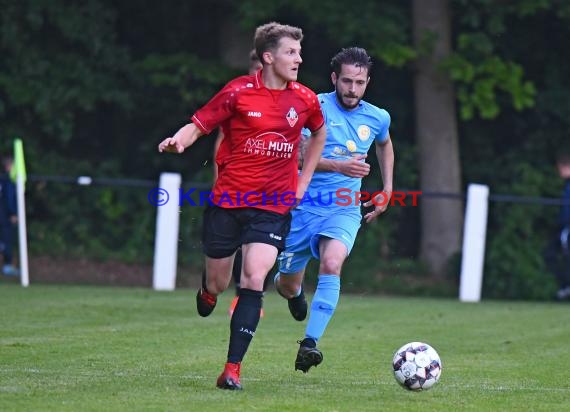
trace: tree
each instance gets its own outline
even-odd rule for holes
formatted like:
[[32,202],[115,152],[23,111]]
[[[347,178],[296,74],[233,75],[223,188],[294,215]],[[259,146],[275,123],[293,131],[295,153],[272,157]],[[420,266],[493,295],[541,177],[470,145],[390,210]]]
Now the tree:
[[100,0],[92,0],[76,4],[68,2],[45,2],[29,0],[18,2],[1,0],[0,5],[2,11],[0,18],[0,94],[0,118],[5,134],[45,140],[46,146],[52,145],[55,151],[68,148],[75,132],[77,117],[104,105],[122,108],[128,108],[131,102],[123,80],[127,76],[130,60],[126,49],[117,43],[114,27],[117,14]]
[[[451,79],[440,67],[442,61],[451,54],[451,22],[449,4],[447,0],[413,0],[413,29],[415,46],[421,52],[416,62],[414,79],[415,85],[415,101],[416,134],[419,148],[420,178],[421,190],[425,193],[433,192],[454,193],[461,193],[461,169],[460,164],[455,95]],[[424,196],[421,203],[421,237],[420,256],[435,274],[442,274],[450,257],[460,249],[461,233],[463,218],[463,204],[455,198],[432,197]]]

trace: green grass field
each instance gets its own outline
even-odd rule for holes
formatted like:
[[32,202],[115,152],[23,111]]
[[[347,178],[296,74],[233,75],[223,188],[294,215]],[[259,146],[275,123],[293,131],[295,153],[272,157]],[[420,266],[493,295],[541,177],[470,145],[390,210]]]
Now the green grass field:
[[[441,300],[342,295],[336,314],[319,346],[325,355],[323,363],[306,374],[293,370],[298,340],[302,337],[305,323],[295,322],[289,315],[286,303],[276,293],[269,293],[265,300],[265,314],[242,367],[243,392],[221,391],[214,386],[225,361],[229,328],[227,309],[233,291],[226,292],[212,316],[203,320],[196,314],[193,290],[160,293],[141,289],[32,285],[26,290],[14,284],[0,283],[0,410],[5,411],[247,411],[465,411],[570,411],[570,305],[540,303],[490,302],[463,304],[453,300]],[[397,385],[391,371],[392,354],[400,345],[413,340],[425,341],[437,349],[443,361],[442,379],[434,388],[423,392],[408,392]]]

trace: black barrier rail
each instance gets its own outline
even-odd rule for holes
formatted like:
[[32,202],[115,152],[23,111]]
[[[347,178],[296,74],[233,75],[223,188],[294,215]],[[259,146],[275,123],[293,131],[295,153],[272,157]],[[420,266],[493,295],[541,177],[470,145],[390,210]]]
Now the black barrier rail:
[[497,194],[499,195],[489,195],[489,200],[495,202],[503,202],[525,204],[554,205],[555,206],[570,205],[570,200],[566,200],[559,198],[534,197],[528,196],[504,195]]
[[[420,193],[419,197],[442,198],[454,199],[459,200],[464,200],[466,199],[466,195],[461,193],[439,192],[421,191],[416,191],[414,192],[416,193]],[[401,192],[406,194],[413,193],[414,191],[408,190],[403,190],[405,191],[401,191]]]
[[[32,182],[49,182],[71,184],[75,184],[85,186],[108,186],[131,187],[154,188],[158,187],[159,183],[159,180],[132,179],[124,178],[97,178],[89,176],[76,176],[78,177],[63,176],[28,175],[28,180]],[[194,182],[196,183],[183,184],[183,188],[193,188],[203,190],[207,190],[211,188],[211,184]]]
[[[490,194],[488,198],[490,202],[505,203],[530,204],[559,206],[570,205],[570,200],[565,200],[561,198],[537,197],[514,195],[494,194]],[[435,198],[443,198],[466,201],[467,195],[463,193],[439,192],[404,189],[405,190],[393,190],[395,192],[407,195],[414,195],[420,198],[424,197]],[[379,191],[379,189],[363,188],[362,191],[373,193]]]
[[145,187],[152,188],[157,186],[157,181],[151,180],[116,178],[94,178],[90,176],[79,176],[75,177],[63,176],[28,175],[28,180],[35,182],[50,182],[59,183],[76,184],[86,186],[94,185],[109,186]]
[[[460,193],[442,192],[434,192],[417,190],[407,189],[394,189],[393,193],[403,194],[405,195],[421,197],[442,198],[447,198],[461,200],[465,200],[466,197],[465,194]],[[381,192],[381,189],[368,187],[365,187],[360,190],[363,192],[372,193]]]
[[[559,206],[570,205],[570,200],[565,200],[561,198],[537,197],[516,195],[494,194],[489,194],[489,202],[506,203],[531,204]],[[434,192],[424,191],[417,197],[445,198],[461,200],[466,200],[466,194],[443,192]],[[400,193],[408,194],[413,193],[418,193],[418,191],[406,190],[401,190]]]
[[[148,188],[156,188],[159,184],[159,180],[132,179],[122,178],[97,178],[89,176],[76,176],[78,177],[62,176],[28,175],[28,180],[35,182],[49,182],[75,184],[86,186],[94,185],[103,186],[139,187]],[[570,205],[570,201],[559,198],[537,197],[515,195],[495,194],[489,194],[489,202],[527,204],[548,205],[557,206]],[[460,200],[466,200],[466,194],[460,193],[424,191],[406,189],[402,190],[397,190],[398,193],[416,195],[419,197],[440,198],[444,198]],[[182,185],[184,190],[192,188],[200,190],[207,190],[211,189],[211,184],[200,182],[190,182]],[[361,190],[373,193],[380,189],[364,188]]]

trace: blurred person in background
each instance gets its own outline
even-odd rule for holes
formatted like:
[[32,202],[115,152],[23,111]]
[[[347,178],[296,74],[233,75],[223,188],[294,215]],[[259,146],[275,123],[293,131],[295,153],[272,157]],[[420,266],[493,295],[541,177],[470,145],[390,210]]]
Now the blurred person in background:
[[562,195],[562,199],[564,203],[561,207],[557,230],[548,245],[545,252],[545,262],[548,269],[555,277],[557,281],[559,289],[555,297],[558,301],[570,301],[570,249],[569,245],[570,237],[570,151],[566,151],[558,156],[556,162],[559,175],[564,181],[564,186]]
[[19,270],[13,264],[13,246],[15,230],[17,223],[17,209],[16,188],[14,183],[11,179],[10,175],[13,165],[13,158],[10,156],[3,156],[1,160],[2,166],[2,172],[0,176],[0,250],[3,256],[2,274],[8,276],[19,276]]

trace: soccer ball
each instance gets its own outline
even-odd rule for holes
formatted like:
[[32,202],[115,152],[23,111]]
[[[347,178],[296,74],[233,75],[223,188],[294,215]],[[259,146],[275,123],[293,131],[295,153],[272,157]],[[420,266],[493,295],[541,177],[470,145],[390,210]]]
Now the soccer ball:
[[395,352],[393,359],[393,369],[395,378],[398,383],[406,389],[415,391],[426,390],[430,388],[439,381],[441,375],[442,365],[440,358],[436,351],[430,345],[420,342],[412,342],[404,345]]

